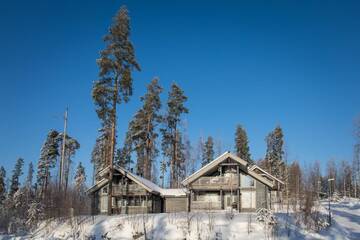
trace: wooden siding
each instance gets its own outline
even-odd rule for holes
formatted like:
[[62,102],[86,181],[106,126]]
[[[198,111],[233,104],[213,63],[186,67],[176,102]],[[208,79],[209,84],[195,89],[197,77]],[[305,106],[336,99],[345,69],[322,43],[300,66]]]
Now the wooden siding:
[[267,198],[267,187],[263,184],[259,182],[257,182],[256,187],[256,208],[266,208],[268,207]]
[[146,195],[147,191],[143,188],[137,184],[129,184],[128,186],[124,185],[116,185],[114,184],[112,188],[113,188],[113,194],[114,196],[127,195]]
[[212,202],[202,201],[191,201],[191,211],[202,210],[221,210],[221,201]]
[[167,213],[178,212],[187,211],[187,200],[189,200],[185,197],[166,197],[165,200],[165,212]]
[[198,179],[191,184],[192,189],[214,190],[225,189],[229,189],[233,188],[234,189],[238,187],[238,178],[235,174],[232,178],[223,176],[207,177],[205,176]]

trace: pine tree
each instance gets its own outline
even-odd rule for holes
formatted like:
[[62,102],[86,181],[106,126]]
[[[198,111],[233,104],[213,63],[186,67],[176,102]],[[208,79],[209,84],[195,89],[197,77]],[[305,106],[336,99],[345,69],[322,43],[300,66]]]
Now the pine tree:
[[6,186],[5,182],[6,176],[6,171],[3,166],[1,166],[0,171],[0,205],[2,205],[6,197]]
[[127,132],[123,147],[119,148],[117,151],[115,159],[115,165],[118,166],[122,167],[128,170],[130,170],[133,163],[131,156],[132,150],[133,152],[132,145],[132,138],[130,133],[128,132]]
[[161,177],[160,175],[161,183],[161,187],[164,188],[165,176],[165,175],[167,168],[167,163],[165,159],[162,159],[160,163],[160,169]]
[[179,187],[180,183],[186,176],[186,164],[185,147],[182,136],[181,132],[178,130],[177,129],[176,140],[177,144],[176,151],[176,160],[175,164],[176,164],[175,168],[176,172],[175,173],[175,177],[176,187]]
[[44,195],[47,189],[48,185],[49,184],[51,175],[50,172],[55,166],[59,155],[59,134],[58,132],[54,130],[50,130],[50,131],[47,136],[46,140],[41,149],[40,158],[38,162],[37,173],[37,185],[40,191],[40,197],[44,197]]
[[214,142],[212,137],[210,136],[209,136],[206,141],[203,149],[202,160],[202,166],[204,166],[211,162],[214,158]]
[[283,146],[284,143],[283,138],[283,134],[282,130],[280,126],[278,126],[267,136],[266,140],[267,144],[267,150],[265,158],[266,163],[268,167],[267,167],[270,173],[270,174],[275,175],[274,176],[282,179],[283,177],[283,172],[282,170],[284,165],[283,160],[283,153],[284,155]]
[[18,159],[15,166],[11,180],[10,188],[9,193],[9,197],[11,197],[17,192],[20,187],[19,177],[23,174],[22,169],[24,162],[25,161],[21,158],[18,158]]
[[94,181],[96,177],[97,179],[98,172],[99,172],[104,168],[105,168],[108,163],[107,159],[108,159],[107,155],[109,151],[108,151],[110,140],[110,136],[109,131],[106,130],[108,129],[102,128],[99,130],[99,135],[96,140],[95,144],[92,151],[91,158],[91,162],[94,166],[94,173],[93,171],[94,177]]
[[80,162],[76,170],[75,177],[74,176],[75,184],[75,189],[80,193],[84,191],[85,187],[86,178],[85,169],[82,164],[81,162]]
[[252,159],[251,158],[248,143],[248,138],[245,129],[240,125],[239,124],[236,128],[235,139],[235,151],[237,156],[251,164],[253,163]]
[[143,105],[141,109],[136,113],[133,120],[129,125],[129,131],[131,135],[133,145],[138,155],[137,168],[139,176],[140,175],[147,179],[151,180],[151,176],[152,166],[154,161],[158,154],[158,150],[156,147],[156,140],[158,136],[157,129],[158,124],[161,122],[161,116],[159,112],[161,105],[160,95],[162,91],[162,89],[158,83],[158,79],[154,78],[147,88],[147,93],[141,99]]
[[179,131],[178,126],[181,120],[181,115],[184,113],[188,113],[188,109],[184,105],[187,99],[182,89],[176,84],[172,84],[168,99],[167,106],[167,113],[164,119],[164,127],[160,130],[162,134],[162,148],[164,156],[168,158],[168,164],[170,167],[170,187],[177,187],[178,185],[176,173],[179,159],[177,159],[177,155],[178,151],[180,138],[178,136]]
[[93,99],[96,106],[96,111],[103,127],[111,130],[110,140],[110,148],[108,153],[110,170],[109,180],[108,214],[111,214],[112,208],[112,179],[113,177],[112,168],[115,156],[116,138],[117,105],[124,102],[125,103],[129,101],[129,98],[132,94],[132,78],[131,73],[133,69],[140,70],[140,68],[136,60],[133,46],[129,39],[130,35],[130,21],[126,7],[121,7],[114,19],[108,34],[105,36],[104,40],[107,44],[105,49],[100,52],[100,58],[96,61],[100,69],[99,74],[99,78],[94,84],[92,94]]
[[[64,189],[66,195],[69,180],[69,176],[70,168],[72,163],[72,159],[74,156],[76,152],[80,147],[80,145],[78,141],[68,135],[66,135],[65,142],[65,146],[64,167],[63,171],[64,179],[62,185],[63,183],[65,187]],[[63,135],[61,132],[58,137],[59,141],[59,143],[60,147],[63,143],[62,144],[63,139]]]
[[33,172],[34,174],[33,164],[31,161],[29,164],[28,170],[28,174],[26,180],[26,187],[27,189],[31,190],[33,181]]

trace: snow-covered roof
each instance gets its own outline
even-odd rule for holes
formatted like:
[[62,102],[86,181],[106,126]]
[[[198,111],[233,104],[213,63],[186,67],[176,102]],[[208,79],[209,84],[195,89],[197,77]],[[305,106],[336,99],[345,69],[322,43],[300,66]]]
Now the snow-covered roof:
[[184,188],[170,189],[166,189],[162,188],[162,190],[161,195],[166,197],[167,196],[174,196],[178,197],[182,196],[186,196],[187,190]]
[[194,173],[186,178],[186,179],[181,182],[185,186],[189,184],[197,179],[207,172],[215,168],[221,163],[227,159],[230,158],[235,161],[244,166],[244,170],[245,169],[247,174],[266,185],[271,188],[273,188],[274,184],[270,181],[266,179],[266,178],[255,172],[248,167],[248,162],[231,153],[230,151],[227,151],[206,165],[204,166]]
[[250,170],[255,171],[253,170],[258,169],[260,171],[266,176],[278,182],[283,185],[284,185],[284,182],[272,175],[263,169],[256,165],[254,165],[250,167]]
[[[127,170],[121,167],[114,167],[114,171],[115,170],[130,178],[130,179],[143,187],[148,191],[163,196],[186,196],[186,190],[181,188],[177,189],[165,189],[150,181]],[[103,179],[93,186],[86,191],[89,192],[93,192],[100,188],[108,183],[108,179],[107,178],[103,178]],[[103,169],[97,174],[104,177],[110,168],[107,167]]]

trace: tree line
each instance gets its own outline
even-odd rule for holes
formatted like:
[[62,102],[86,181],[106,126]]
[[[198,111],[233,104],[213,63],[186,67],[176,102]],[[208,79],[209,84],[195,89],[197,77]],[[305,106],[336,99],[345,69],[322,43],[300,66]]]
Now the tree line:
[[[11,233],[18,232],[24,232],[32,230],[41,220],[56,218],[67,217],[73,214],[84,214],[89,212],[89,201],[85,194],[86,186],[85,187],[86,177],[85,170],[81,162],[77,166],[73,177],[71,180],[72,172],[73,158],[80,145],[77,140],[69,136],[62,133],[55,130],[50,130],[41,148],[39,160],[38,160],[36,169],[31,161],[29,164],[25,181],[21,184],[20,180],[24,172],[24,162],[23,158],[18,158],[12,171],[8,176],[4,167],[0,166],[0,231]],[[63,157],[67,164],[63,167],[64,183],[60,184],[59,174],[60,172],[60,159],[63,147],[64,145]]]

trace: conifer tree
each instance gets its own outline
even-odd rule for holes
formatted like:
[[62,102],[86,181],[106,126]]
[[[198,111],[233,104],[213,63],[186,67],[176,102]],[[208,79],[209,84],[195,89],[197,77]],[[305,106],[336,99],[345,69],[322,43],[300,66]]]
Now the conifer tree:
[[212,137],[210,136],[209,136],[206,141],[204,145],[202,157],[202,166],[204,166],[209,163],[214,159],[214,142]]
[[157,78],[155,78],[150,83],[147,88],[147,93],[140,99],[143,103],[142,108],[136,113],[134,118],[132,122],[129,126],[133,144],[135,149],[138,154],[138,160],[137,164],[138,174],[142,175],[145,178],[151,180],[151,176],[152,166],[154,161],[158,154],[158,150],[156,147],[156,140],[158,136],[157,129],[158,124],[161,122],[161,116],[159,112],[161,105],[160,95],[162,91]]
[[165,176],[165,175],[167,168],[167,163],[165,159],[162,159],[160,162],[160,169],[161,177],[160,175],[161,183],[161,187],[164,188]]
[[240,125],[239,124],[236,128],[235,139],[235,151],[237,156],[251,164],[253,163],[250,153],[248,143],[248,138],[245,129]]
[[33,181],[33,172],[34,174],[33,164],[31,161],[29,164],[28,170],[28,174],[26,180],[26,188],[29,190],[31,190]]
[[180,159],[177,158],[179,151],[181,138],[178,136],[179,132],[179,122],[180,124],[182,114],[188,113],[188,109],[184,105],[187,99],[182,89],[176,84],[172,84],[168,99],[167,106],[167,112],[164,118],[164,127],[160,130],[162,134],[162,148],[164,156],[168,158],[168,164],[170,167],[170,187],[178,187],[177,176],[177,169],[176,168],[179,164]]
[[82,164],[81,161],[77,167],[74,179],[75,181],[75,188],[80,194],[85,189],[85,185],[86,179],[85,169]]
[[94,173],[93,171],[94,177],[94,181],[97,176],[99,171],[100,171],[104,168],[105,168],[108,163],[107,158],[108,152],[110,140],[110,136],[109,131],[106,130],[108,129],[102,128],[99,131],[99,135],[97,138],[91,154],[91,162],[94,166]]
[[265,158],[266,164],[268,169],[270,173],[276,177],[281,178],[283,173],[282,169],[284,165],[283,160],[283,153],[284,155],[283,146],[284,142],[283,138],[283,134],[282,130],[280,126],[277,126],[266,138],[267,146],[267,150]]
[[0,171],[0,204],[1,206],[4,201],[6,197],[6,186],[5,182],[6,176],[6,171],[3,166],[1,166]]
[[119,148],[117,151],[115,159],[115,165],[122,167],[128,170],[130,170],[133,163],[131,156],[132,150],[133,152],[132,145],[132,138],[130,132],[128,131],[126,135],[126,136],[123,147]]
[[18,158],[14,168],[12,177],[11,178],[10,188],[9,193],[9,197],[11,197],[19,190],[20,186],[19,177],[23,174],[22,169],[24,162],[25,161],[21,158]]
[[[65,153],[64,160],[65,158],[64,165],[64,170],[63,168],[64,182],[63,182],[65,189],[64,187],[65,194],[66,194],[68,186],[69,178],[70,167],[72,163],[72,156],[73,158],[76,152],[80,147],[80,145],[78,141],[68,135],[66,135],[65,142]],[[61,132],[58,137],[60,144],[61,147],[63,139],[63,135]]]
[[132,85],[132,78],[131,73],[133,69],[140,70],[140,67],[135,58],[134,48],[130,40],[130,21],[126,7],[121,7],[119,11],[115,17],[107,35],[105,36],[104,40],[107,45],[100,53],[100,57],[97,61],[100,70],[99,73],[99,78],[94,84],[92,94],[93,99],[96,106],[96,111],[103,127],[110,130],[110,148],[108,153],[110,170],[109,179],[109,191],[108,214],[111,214],[112,208],[112,168],[115,156],[116,136],[117,106],[119,104],[128,102],[133,90]]
[[181,132],[178,130],[177,129],[176,140],[177,144],[176,151],[175,174],[175,179],[176,187],[179,187],[180,183],[186,176],[186,162],[185,149],[185,145],[183,142],[183,138]]
[[47,189],[50,179],[51,176],[50,171],[55,167],[57,159],[59,155],[59,132],[52,130],[51,129],[47,136],[46,140],[41,149],[40,158],[38,162],[37,173],[37,185],[40,191],[40,197],[44,197],[44,195]]

